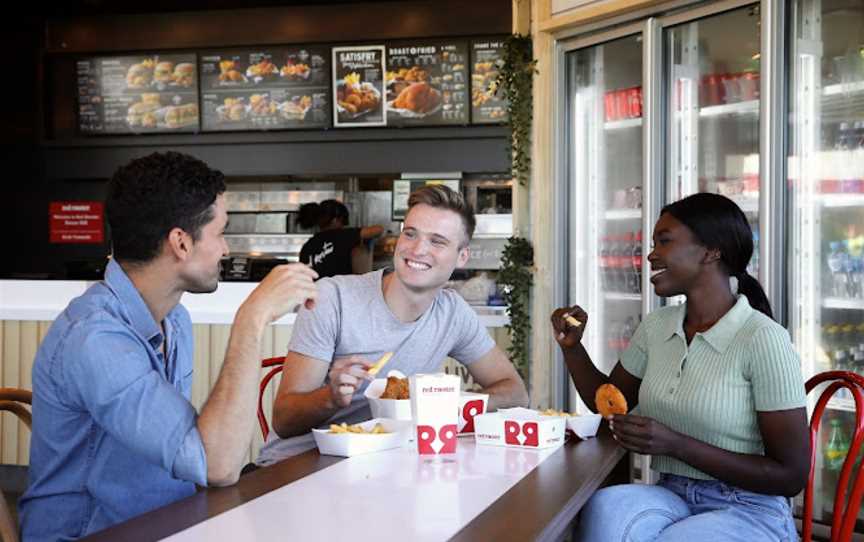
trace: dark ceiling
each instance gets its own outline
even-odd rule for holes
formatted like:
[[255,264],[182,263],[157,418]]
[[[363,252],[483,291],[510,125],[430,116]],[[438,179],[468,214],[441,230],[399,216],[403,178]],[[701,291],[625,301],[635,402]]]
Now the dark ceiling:
[[[78,16],[109,15],[144,13],[158,13],[253,8],[277,6],[327,5],[363,3],[369,0],[254,0],[250,1],[228,0],[153,0],[129,2],[118,2],[114,0],[73,0],[63,1],[56,0],[52,1],[37,1],[29,3],[22,8],[32,16],[48,18]],[[388,2],[395,3],[400,0],[374,0],[378,2]]]

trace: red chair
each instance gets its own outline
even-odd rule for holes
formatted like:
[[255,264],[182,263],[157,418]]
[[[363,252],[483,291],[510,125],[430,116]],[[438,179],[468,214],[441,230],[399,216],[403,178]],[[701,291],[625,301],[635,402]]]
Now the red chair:
[[267,358],[263,360],[261,366],[263,368],[272,368],[262,379],[259,388],[258,411],[258,419],[264,441],[266,441],[270,431],[268,423],[264,413],[263,402],[263,395],[266,388],[269,383],[275,376],[281,372],[285,360],[285,356]]
[[[853,472],[854,464],[864,442],[864,377],[855,373],[840,371],[830,371],[815,375],[807,381],[805,388],[808,393],[824,382],[829,384],[820,395],[810,420],[811,460],[811,467],[804,499],[804,515],[802,527],[803,534],[802,538],[803,542],[812,541],[813,499],[813,489],[816,461],[817,435],[824,410],[828,402],[835,392],[841,388],[846,388],[850,391],[855,402],[855,425],[851,440],[851,445],[841,470],[835,496],[831,529],[831,542],[847,542],[851,540],[864,491],[864,469],[859,465],[857,471]],[[851,477],[853,482],[847,501],[847,490]]]

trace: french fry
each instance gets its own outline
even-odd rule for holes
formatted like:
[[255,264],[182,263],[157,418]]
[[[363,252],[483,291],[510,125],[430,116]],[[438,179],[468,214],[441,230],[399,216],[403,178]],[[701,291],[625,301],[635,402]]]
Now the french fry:
[[340,424],[330,424],[330,433],[337,434],[390,434],[379,422],[370,430],[368,431],[358,424],[350,425],[344,422]]
[[569,417],[572,415],[565,411],[560,411],[553,409],[549,408],[539,412],[543,416],[556,416]]
[[393,355],[393,352],[387,352],[366,371],[371,376],[375,376],[386,364],[390,360]]
[[566,323],[573,327],[579,327],[583,324],[581,322],[571,315],[566,315],[564,319]]

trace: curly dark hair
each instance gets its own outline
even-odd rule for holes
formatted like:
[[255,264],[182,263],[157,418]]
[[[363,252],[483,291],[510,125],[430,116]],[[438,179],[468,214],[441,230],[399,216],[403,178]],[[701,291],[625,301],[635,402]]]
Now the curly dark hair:
[[209,168],[205,163],[191,156],[175,152],[156,153],[134,160],[117,170],[110,181],[106,203],[106,214],[111,232],[113,256],[116,260],[135,263],[145,263],[157,256],[162,243],[173,228],[178,227],[191,235],[194,241],[199,238],[202,227],[213,219],[212,207],[218,195],[226,191],[224,176],[220,171]]

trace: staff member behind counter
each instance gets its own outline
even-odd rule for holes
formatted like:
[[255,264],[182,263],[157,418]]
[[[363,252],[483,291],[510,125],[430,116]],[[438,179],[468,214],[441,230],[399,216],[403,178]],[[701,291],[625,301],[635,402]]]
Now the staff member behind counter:
[[321,202],[304,204],[299,211],[298,222],[302,228],[310,229],[317,226],[319,231],[302,246],[300,254],[300,261],[312,267],[320,277],[329,277],[339,275],[359,274],[371,270],[363,263],[368,255],[364,242],[381,236],[385,228],[379,224],[360,228],[347,228],[349,217],[347,206],[336,200],[329,199]]

